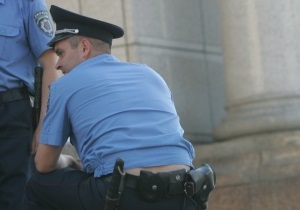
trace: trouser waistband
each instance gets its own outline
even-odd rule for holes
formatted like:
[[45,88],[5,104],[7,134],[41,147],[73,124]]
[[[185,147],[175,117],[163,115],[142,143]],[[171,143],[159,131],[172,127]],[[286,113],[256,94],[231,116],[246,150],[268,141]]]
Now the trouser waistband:
[[18,88],[12,89],[5,91],[0,92],[0,104],[7,103],[15,101],[24,99],[28,99],[29,98],[29,94],[26,88],[22,87],[24,88]]

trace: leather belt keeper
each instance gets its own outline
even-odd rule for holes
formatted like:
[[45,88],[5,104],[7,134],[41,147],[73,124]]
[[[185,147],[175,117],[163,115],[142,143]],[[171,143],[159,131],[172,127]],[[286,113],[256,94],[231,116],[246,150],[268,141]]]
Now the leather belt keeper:
[[29,94],[26,88],[15,88],[17,89],[12,89],[5,91],[0,92],[0,104],[7,103],[19,100],[25,99],[29,99]]

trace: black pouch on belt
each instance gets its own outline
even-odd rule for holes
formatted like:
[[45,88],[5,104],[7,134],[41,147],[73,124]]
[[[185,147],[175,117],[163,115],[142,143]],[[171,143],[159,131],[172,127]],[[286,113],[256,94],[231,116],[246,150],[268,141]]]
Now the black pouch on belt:
[[138,186],[138,191],[141,198],[145,201],[152,202],[160,200],[160,199],[172,196],[178,195],[182,195],[184,191],[183,186],[184,186],[184,182],[186,179],[186,173],[185,169],[180,169],[182,170],[178,170],[169,172],[165,172],[153,173],[149,171],[141,171]]
[[170,176],[168,191],[168,196],[172,196],[181,195],[184,193],[184,183],[186,180],[187,173],[185,169],[182,169],[178,170],[169,172]]
[[150,202],[158,201],[160,199],[164,197],[167,191],[168,183],[169,179],[169,175],[165,173],[157,173],[155,174],[149,171],[145,171],[141,170],[140,172],[140,176],[138,186],[138,192],[142,200]]

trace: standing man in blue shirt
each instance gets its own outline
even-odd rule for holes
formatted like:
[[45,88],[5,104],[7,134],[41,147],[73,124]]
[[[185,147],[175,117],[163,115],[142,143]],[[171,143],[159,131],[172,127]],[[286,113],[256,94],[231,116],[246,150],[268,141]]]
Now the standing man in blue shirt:
[[[124,189],[118,203],[120,209],[167,210],[195,209],[195,202],[191,197],[196,190],[190,193],[189,189],[184,189],[187,177],[193,167],[194,149],[190,142],[183,138],[183,133],[170,91],[163,79],[152,69],[146,65],[122,62],[111,54],[112,39],[123,37],[124,32],[122,28],[112,24],[83,16],[63,9],[56,6],[51,6],[50,11],[57,28],[55,37],[50,41],[49,46],[53,47],[59,58],[55,66],[65,74],[51,85],[47,112],[44,120],[40,141],[35,160],[38,173],[31,178],[27,187],[27,195],[30,205],[29,209],[104,209],[106,195],[112,180],[112,174],[115,162],[118,158],[122,158],[125,162],[124,168],[116,168],[125,179],[117,189]],[[81,162],[76,161],[73,157],[61,154],[64,145],[69,137],[78,152]]]
[[44,70],[42,93],[43,97],[42,102],[40,120],[42,122],[45,113],[50,83],[56,79],[57,72],[55,69],[55,65],[57,58],[53,50],[46,45],[54,37],[54,32],[49,13],[44,0],[0,0],[0,117],[0,209],[23,209],[22,201],[24,196],[25,185],[28,178],[28,163],[32,144],[32,153],[34,153],[39,139],[41,127],[41,123],[35,129],[33,142],[32,117],[32,109],[30,101],[29,94],[34,94],[34,70],[39,64]]

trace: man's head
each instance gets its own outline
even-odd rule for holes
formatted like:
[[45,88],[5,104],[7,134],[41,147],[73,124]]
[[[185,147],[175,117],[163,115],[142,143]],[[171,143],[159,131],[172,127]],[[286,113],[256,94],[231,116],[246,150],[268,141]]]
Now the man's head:
[[56,25],[56,32],[55,37],[47,44],[51,47],[53,47],[59,58],[57,63],[56,68],[61,70],[64,74],[69,72],[76,66],[82,62],[98,54],[106,53],[110,53],[110,49],[113,39],[122,37],[124,33],[123,29],[115,25],[105,22],[80,15],[52,5],[50,9],[51,14]]

